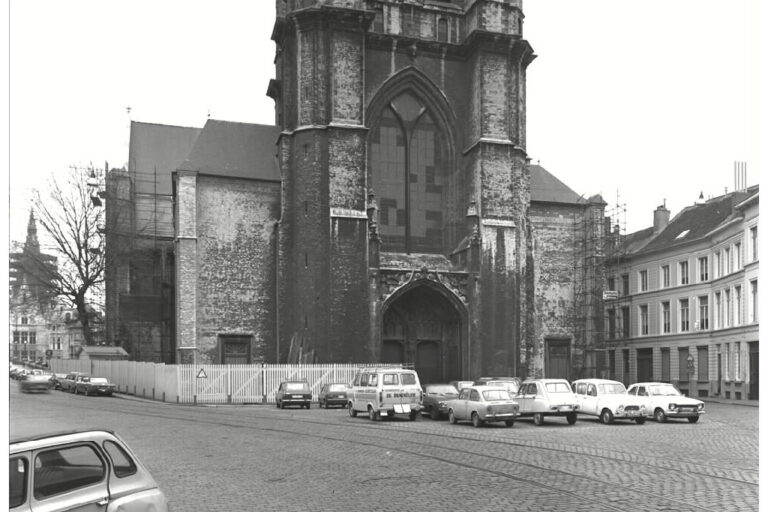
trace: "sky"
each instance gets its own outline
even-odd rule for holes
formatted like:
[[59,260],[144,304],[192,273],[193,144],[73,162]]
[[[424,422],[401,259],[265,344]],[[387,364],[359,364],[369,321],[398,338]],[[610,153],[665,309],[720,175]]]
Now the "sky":
[[[748,184],[758,183],[757,78],[758,25],[757,0],[626,0],[526,0],[524,34],[538,56],[527,70],[527,154],[581,195],[603,194],[609,212],[619,207],[626,233],[652,226],[653,210],[664,203],[673,215],[696,200],[701,192],[708,198],[734,189],[734,161],[747,162]],[[89,165],[119,167],[127,162],[129,118],[141,122],[201,127],[208,118],[260,124],[274,124],[274,102],[266,96],[268,82],[274,75],[274,43],[270,40],[274,18],[274,0],[10,0],[8,177],[9,238],[20,242],[25,236],[32,188],[45,186],[51,176]]]

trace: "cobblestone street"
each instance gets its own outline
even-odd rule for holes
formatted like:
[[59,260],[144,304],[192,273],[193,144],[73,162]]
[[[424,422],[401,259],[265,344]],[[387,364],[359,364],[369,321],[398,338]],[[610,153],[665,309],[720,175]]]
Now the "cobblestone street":
[[523,511],[704,510],[719,511],[758,510],[758,408],[708,402],[706,414],[697,425],[683,422],[602,425],[595,419],[581,417],[574,427],[557,417],[538,428],[526,420],[518,420],[512,429],[493,425],[480,428],[427,419],[371,422],[366,418],[350,418],[345,410],[309,409],[278,409],[268,406],[195,407],[171,405],[123,397],[103,398],[77,396],[59,392],[23,396],[12,383],[10,391],[10,436],[86,427],[101,427],[116,430],[142,459],[166,493],[174,511],[224,510],[339,511],[354,510],[438,510]]

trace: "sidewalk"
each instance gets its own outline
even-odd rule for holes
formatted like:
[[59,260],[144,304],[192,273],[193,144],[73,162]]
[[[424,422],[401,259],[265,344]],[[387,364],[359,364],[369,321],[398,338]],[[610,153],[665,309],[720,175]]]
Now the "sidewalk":
[[749,406],[754,407],[759,407],[759,400],[740,400],[728,399],[717,397],[708,397],[706,398],[700,398],[701,401],[712,403],[717,403],[733,405]]

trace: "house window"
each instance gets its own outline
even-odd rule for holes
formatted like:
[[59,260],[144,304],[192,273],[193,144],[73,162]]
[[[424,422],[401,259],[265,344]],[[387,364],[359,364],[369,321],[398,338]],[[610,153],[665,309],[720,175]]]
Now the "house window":
[[698,365],[697,370],[697,379],[700,381],[709,380],[709,351],[707,346],[697,346],[697,361]]
[[36,332],[32,331],[33,332],[29,332],[29,343],[32,344],[36,344]]
[[640,319],[640,329],[641,335],[648,335],[648,305],[642,305],[639,307]]
[[630,293],[630,289],[629,274],[624,274],[621,276],[622,282],[622,291],[624,296],[628,296]]
[[730,248],[726,248],[725,250],[724,248],[724,253],[723,257],[725,266],[725,273],[726,275],[731,273],[732,272],[732,268],[731,255]]
[[670,382],[670,370],[671,364],[670,357],[670,352],[669,348],[661,348],[661,382]]
[[231,335],[219,335],[219,343],[221,358],[221,364],[251,364],[250,355],[251,336]]
[[741,325],[743,320],[742,301],[742,288],[740,285],[734,287],[734,308],[735,312],[734,319],[734,325]]
[[448,42],[448,21],[444,18],[440,18],[438,21],[438,41],[443,42]]
[[679,357],[679,380],[686,381],[690,379],[688,371],[688,361],[689,351],[687,347],[682,347],[678,349]]
[[758,261],[758,230],[757,226],[753,226],[755,227],[750,228],[750,234],[751,256],[751,261]]
[[615,278],[613,277],[609,277],[607,280],[607,284],[608,290],[613,291],[615,291]]
[[627,305],[621,308],[622,318],[622,335],[625,339],[630,337],[630,309]]
[[667,301],[661,303],[662,321],[662,333],[666,334],[671,332],[670,313],[670,303]]
[[662,283],[662,288],[666,288],[670,287],[670,267],[669,265],[665,265],[661,267]]
[[20,332],[18,331],[13,331],[13,343],[18,344],[20,341]]
[[686,285],[689,283],[688,268],[688,262],[686,261],[679,262],[680,280],[680,285]]
[[23,344],[27,344],[28,342],[28,332],[24,331],[22,331],[21,334],[21,343]]
[[731,348],[729,343],[724,343],[724,358],[725,380],[731,380],[732,371],[731,366],[731,359],[730,350]]
[[734,350],[733,363],[734,369],[733,376],[736,381],[742,380],[741,375],[741,352],[740,348],[741,342],[733,342]]
[[608,309],[608,327],[609,339],[616,339],[616,309]]
[[698,258],[699,268],[699,281],[702,282],[708,281],[709,277],[708,260],[708,256]]
[[740,270],[742,267],[742,253],[741,242],[736,242],[734,245],[734,251],[733,255],[734,259],[734,270]]
[[647,291],[648,289],[648,271],[646,270],[642,270],[639,274],[639,283],[640,291]]
[[708,296],[699,296],[699,330],[709,330],[709,321],[708,300]]
[[749,314],[749,319],[750,323],[754,323],[758,321],[758,280],[754,280],[750,282],[750,288],[751,300]]
[[724,291],[724,316],[723,327],[730,327],[732,323],[732,316],[731,293],[729,288]]
[[680,299],[679,303],[680,315],[680,332],[688,332],[690,328],[689,321],[689,299]]
[[28,318],[26,317],[21,317],[21,324],[23,325],[27,325],[28,323]]

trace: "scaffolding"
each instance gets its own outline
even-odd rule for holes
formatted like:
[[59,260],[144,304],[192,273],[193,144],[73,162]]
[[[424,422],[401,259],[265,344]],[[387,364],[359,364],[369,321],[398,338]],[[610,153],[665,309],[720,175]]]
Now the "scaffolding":
[[615,349],[616,341],[629,336],[629,316],[628,312],[630,291],[627,229],[626,225],[627,209],[626,203],[622,203],[618,189],[616,195],[616,202],[607,210],[606,223],[610,230],[610,234],[606,238],[606,259],[605,263],[606,279],[606,285],[604,310],[605,338],[605,349],[607,356],[607,378],[616,379],[619,374],[615,366],[616,357],[610,358],[611,354]]

